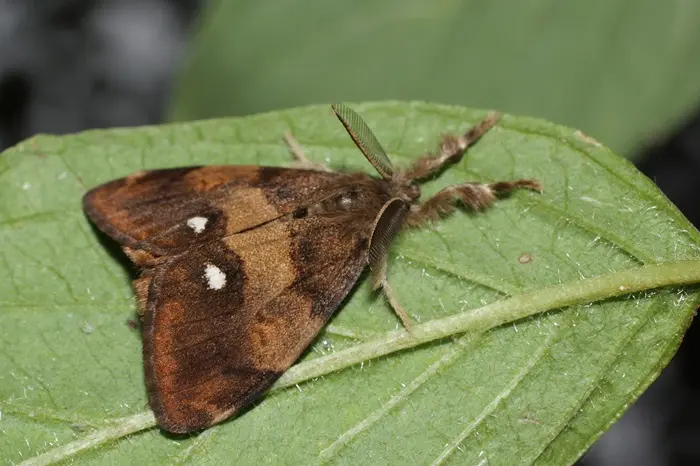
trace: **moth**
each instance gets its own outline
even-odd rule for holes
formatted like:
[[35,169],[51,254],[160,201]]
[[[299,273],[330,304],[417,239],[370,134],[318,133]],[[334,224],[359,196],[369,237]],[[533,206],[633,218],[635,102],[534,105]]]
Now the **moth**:
[[335,172],[309,161],[292,135],[285,137],[297,162],[297,169],[253,166],[200,166],[144,171],[98,186],[83,196],[84,211],[100,230],[121,244],[124,252],[141,272],[133,284],[143,324],[143,355],[149,403],[160,427],[170,432],[183,433],[199,430],[223,421],[251,403],[297,360],[354,286],[364,268],[369,265],[374,289],[382,289],[396,312],[408,327],[408,318],[386,280],[387,251],[393,238],[402,227],[418,227],[452,213],[460,205],[477,210],[487,208],[501,194],[520,188],[540,191],[540,183],[530,179],[489,183],[465,183],[446,187],[421,204],[419,182],[436,175],[445,167],[460,160],[466,150],[498,121],[499,115],[493,113],[462,135],[444,135],[438,151],[420,157],[407,169],[395,169],[382,146],[358,114],[340,103],[331,107],[353,141],[380,175]]

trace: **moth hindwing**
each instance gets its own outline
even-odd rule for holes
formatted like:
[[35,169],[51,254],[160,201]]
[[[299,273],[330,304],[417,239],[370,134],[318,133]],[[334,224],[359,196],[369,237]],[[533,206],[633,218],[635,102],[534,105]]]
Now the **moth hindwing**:
[[149,403],[161,428],[179,434],[202,429],[226,419],[256,399],[300,356],[354,285],[365,266],[371,265],[373,286],[382,287],[391,304],[408,327],[409,321],[386,279],[386,255],[393,237],[404,226],[418,227],[452,212],[459,205],[482,210],[494,201],[497,194],[519,188],[541,189],[537,180],[521,180],[488,184],[466,183],[448,187],[421,204],[418,182],[456,160],[497,121],[494,114],[462,135],[445,137],[439,152],[422,156],[408,170],[395,169],[380,144],[356,112],[343,105],[333,105],[333,110],[365,157],[379,171],[379,178],[362,173],[338,173],[308,162],[295,140],[289,141],[300,168],[280,168],[249,166],[205,166],[145,171],[104,184],[89,191],[83,199],[85,212],[100,230],[119,242],[142,274],[133,283],[143,321],[143,355]]

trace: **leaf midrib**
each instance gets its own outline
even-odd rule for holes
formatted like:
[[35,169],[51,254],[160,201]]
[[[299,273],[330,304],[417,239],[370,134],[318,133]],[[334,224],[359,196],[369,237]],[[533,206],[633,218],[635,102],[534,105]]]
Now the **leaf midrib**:
[[[478,334],[507,322],[553,309],[567,307],[661,287],[700,283],[700,260],[657,264],[548,287],[541,291],[525,293],[516,298],[511,298],[476,309],[416,326],[413,330],[414,338],[407,339],[405,332],[397,331],[391,332],[373,342],[363,343],[330,355],[319,357],[290,368],[274,386],[272,390],[288,387],[312,378],[349,367],[357,363],[425,343],[434,339],[465,332]],[[32,458],[32,463],[39,464],[66,459],[86,449],[155,426],[155,420],[149,411],[111,422],[113,426],[90,434],[82,439],[61,446]],[[434,329],[429,340],[418,338],[430,328]],[[466,329],[455,322],[465,318],[469,322]],[[443,336],[443,328],[451,329]],[[361,353],[369,348],[371,353]],[[514,306],[518,308],[512,316]]]

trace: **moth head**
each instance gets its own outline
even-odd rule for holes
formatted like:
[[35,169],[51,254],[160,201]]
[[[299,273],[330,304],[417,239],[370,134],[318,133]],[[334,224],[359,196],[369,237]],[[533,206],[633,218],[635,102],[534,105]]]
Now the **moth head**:
[[401,179],[398,185],[397,193],[402,199],[408,203],[412,203],[418,200],[421,195],[421,191],[419,186],[411,181]]
[[356,145],[381,176],[385,180],[390,182],[394,186],[393,195],[410,204],[420,198],[420,189],[418,185],[404,178],[401,173],[395,170],[389,158],[381,144],[361,117],[350,108],[342,104],[333,104],[332,109]]

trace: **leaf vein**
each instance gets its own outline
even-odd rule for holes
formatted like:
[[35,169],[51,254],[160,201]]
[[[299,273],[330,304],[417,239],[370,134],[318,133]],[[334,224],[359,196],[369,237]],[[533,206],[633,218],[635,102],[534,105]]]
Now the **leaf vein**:
[[440,370],[450,365],[465,353],[467,348],[471,347],[478,338],[473,335],[466,335],[454,341],[440,358],[393,396],[385,403],[364,419],[340,435],[334,442],[319,453],[319,464],[327,463],[343,449],[356,439],[362,433],[370,428],[385,417],[395,407],[406,400],[417,390],[425,384]]
[[[54,408],[58,409],[58,405],[52,395],[50,390],[42,380],[32,374],[32,371],[26,369],[7,351],[0,349],[0,353],[4,355],[4,358],[10,362],[16,369],[24,375],[27,380],[33,381],[40,386],[42,390],[45,394]],[[7,343],[9,342],[3,340],[2,348],[10,348],[13,346]]]
[[553,337],[559,332],[551,332],[522,369],[513,378],[510,382],[482,411],[468,426],[453,439],[448,444],[438,456],[431,464],[436,465],[444,463],[477,427],[509,396],[525,377],[535,366],[539,362],[551,345],[555,338]]
[[52,273],[58,280],[64,284],[64,287],[69,296],[75,301],[78,301],[71,283],[57,268],[52,265],[46,264],[33,257],[25,251],[14,242],[12,245],[16,251],[31,262],[37,265],[44,267],[48,271]]
[[629,330],[624,337],[616,340],[616,344],[607,351],[607,355],[601,355],[599,359],[605,357],[608,361],[602,364],[596,374],[590,377],[591,381],[586,390],[581,396],[578,402],[571,406],[567,414],[563,416],[559,426],[552,430],[553,434],[548,441],[543,442],[541,450],[536,454],[532,460],[527,463],[534,464],[540,460],[550,445],[554,443],[580,411],[582,406],[590,400],[597,387],[601,386],[599,382],[614,372],[612,370],[618,363],[620,356],[626,353],[622,350],[627,347],[652,319],[652,317],[660,304],[653,303],[647,307],[646,311],[642,317],[637,321],[637,325],[624,327],[622,330]]

